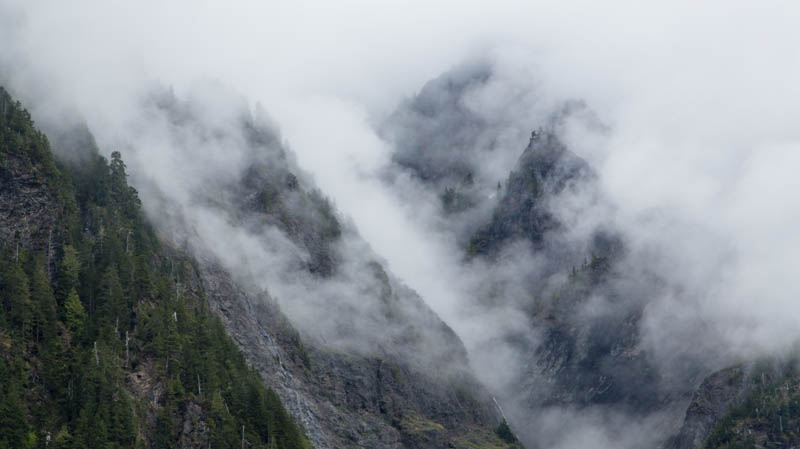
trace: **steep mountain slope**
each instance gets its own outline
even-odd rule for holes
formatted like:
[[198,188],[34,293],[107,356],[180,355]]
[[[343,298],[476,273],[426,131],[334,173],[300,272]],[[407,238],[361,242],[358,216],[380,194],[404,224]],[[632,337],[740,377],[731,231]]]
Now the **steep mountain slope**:
[[[564,191],[593,182],[594,174],[585,162],[567,150],[552,130],[534,132],[516,167],[506,182],[506,187],[488,223],[477,230],[465,251],[474,257],[497,258],[508,246],[520,241],[526,242],[532,251],[545,257],[548,265],[528,273],[528,278],[518,280],[530,293],[529,301],[519,305],[530,317],[530,325],[542,333],[538,347],[524,349],[520,356],[529,361],[532,371],[521,374],[519,390],[529,393],[530,407],[557,405],[582,407],[595,404],[620,406],[632,412],[644,414],[668,401],[669,391],[659,391],[658,370],[638,347],[638,323],[648,298],[629,297],[630,293],[614,282],[622,275],[617,263],[624,254],[624,248],[619,235],[599,228],[579,245],[583,254],[561,234],[564,226],[552,212],[552,205]],[[590,315],[582,311],[593,303],[603,305],[603,312]],[[497,287],[495,295],[502,295],[503,289]]]
[[[718,411],[727,410],[724,414],[720,413],[707,423],[716,425],[707,429],[712,430],[702,445],[705,448],[761,448],[769,447],[790,448],[800,444],[800,381],[797,371],[797,359],[787,361],[777,362],[773,360],[753,364],[745,369],[738,367],[731,370],[734,374],[729,381],[728,394],[720,395],[720,400],[727,402],[724,407],[719,407]],[[701,447],[695,439],[695,447]]]
[[[567,149],[559,137],[564,123],[585,108],[579,103],[567,103],[536,129],[506,179],[489,179],[478,155],[498,150],[490,144],[502,131],[461,111],[493,75],[486,67],[475,76],[465,78],[462,68],[445,74],[425,86],[416,97],[402,104],[383,126],[382,134],[395,146],[392,166],[387,169],[390,182],[405,174],[417,188],[442,199],[437,221],[460,240],[467,264],[490,268],[471,271],[480,285],[472,298],[464,298],[466,308],[479,304],[487,311],[509,308],[527,316],[527,338],[517,329],[496,332],[491,343],[473,348],[478,354],[504,344],[520,368],[512,380],[494,387],[512,418],[512,423],[530,447],[554,445],[570,434],[547,423],[554,417],[588,421],[588,428],[599,427],[611,438],[622,438],[626,433],[639,435],[635,445],[660,446],[680,427],[693,391],[710,371],[698,352],[673,353],[668,364],[643,343],[642,321],[651,300],[662,293],[658,274],[629,262],[624,237],[611,223],[599,222],[588,226],[582,218],[599,200],[595,192],[597,177],[588,164]],[[563,216],[582,225],[581,232],[574,232]],[[465,173],[482,182],[459,183]],[[419,131],[405,124],[420,121]],[[486,194],[495,182],[495,194]],[[632,422],[644,429],[632,431]],[[570,210],[576,203],[585,209]]]
[[272,390],[266,389],[211,313],[202,291],[188,294],[180,289],[181,280],[196,270],[188,256],[161,246],[141,213],[137,192],[127,185],[125,167],[117,152],[109,162],[87,148],[86,166],[69,168],[55,164],[46,137],[34,128],[29,114],[0,87],[0,205],[0,299],[0,447],[16,448],[153,447],[238,447],[243,441],[254,447],[309,448],[300,428],[293,422]]
[[[691,403],[687,409],[685,418],[679,432],[666,443],[665,448],[676,449],[692,449],[702,447],[712,432],[723,420],[732,408],[736,406],[758,385],[761,372],[765,373],[763,367],[759,373],[754,372],[753,366],[737,365],[712,374],[705,379],[695,392]],[[729,438],[723,438],[717,437],[717,442],[709,441],[708,447],[715,447]],[[726,420],[725,426],[730,426],[730,420]],[[722,432],[718,434],[721,436],[726,432]]]
[[533,244],[536,249],[543,249],[547,233],[558,229],[561,225],[550,210],[548,201],[579,184],[590,182],[595,176],[586,162],[569,152],[552,131],[539,130],[533,132],[529,143],[523,152],[514,170],[509,176],[499,201],[495,207],[490,221],[479,229],[469,241],[468,251],[469,255],[496,255],[506,244],[515,240],[526,240]]
[[[313,445],[319,448],[368,447],[514,447],[508,432],[495,433],[501,420],[491,398],[470,373],[466,353],[458,337],[413,292],[388,274],[374,253],[294,163],[293,158],[269,123],[233,97],[222,101],[216,95],[213,109],[197,98],[179,100],[169,91],[156,91],[144,100],[141,120],[130,125],[141,135],[140,147],[129,148],[131,170],[161,237],[197,257],[197,269],[180,280],[182,292],[207,295],[208,303],[268,386],[275,390],[291,414],[304,426]],[[87,140],[81,128],[57,133],[66,145]],[[163,165],[153,171],[153,159],[162,158]],[[147,153],[147,147],[157,148],[159,153]],[[157,177],[164,169],[170,173],[167,177]]]
[[462,102],[464,96],[486,84],[491,76],[490,66],[479,63],[461,67],[426,84],[419,93],[391,115],[382,130],[384,135],[396,144],[397,149],[392,156],[393,162],[410,171],[422,181],[433,183],[442,188],[457,185],[467,178],[475,174],[475,163],[483,153],[493,153],[498,139],[498,135],[484,132],[488,126],[486,118]]

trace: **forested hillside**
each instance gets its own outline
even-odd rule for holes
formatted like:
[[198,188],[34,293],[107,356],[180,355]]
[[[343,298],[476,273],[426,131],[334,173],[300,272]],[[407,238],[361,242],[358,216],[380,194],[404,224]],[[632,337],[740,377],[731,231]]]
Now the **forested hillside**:
[[127,184],[125,166],[118,151],[107,161],[93,148],[85,148],[90,155],[81,166],[69,166],[55,162],[46,137],[36,129],[28,113],[0,87],[0,321],[0,448],[115,448],[232,447],[293,448],[311,447],[300,428],[292,421],[277,396],[250,367],[217,318],[210,313],[203,292],[186,286],[186,279],[196,275],[196,263],[178,250],[162,246],[142,213],[137,191]]

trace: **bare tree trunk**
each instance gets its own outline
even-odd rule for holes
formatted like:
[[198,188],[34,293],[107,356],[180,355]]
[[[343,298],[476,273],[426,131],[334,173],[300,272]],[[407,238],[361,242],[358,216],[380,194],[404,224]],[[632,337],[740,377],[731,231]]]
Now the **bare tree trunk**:
[[52,281],[52,268],[51,268],[53,244],[52,243],[52,227],[48,234],[47,257],[47,266],[48,280]]
[[97,347],[97,343],[95,340],[94,345],[94,354],[96,362],[96,365],[100,366],[99,365],[99,359]]
[[126,329],[125,340],[126,360],[125,364],[125,368],[127,369],[129,365],[129,334],[127,330]]
[[198,391],[198,396],[202,396],[201,383],[199,373],[197,373]]

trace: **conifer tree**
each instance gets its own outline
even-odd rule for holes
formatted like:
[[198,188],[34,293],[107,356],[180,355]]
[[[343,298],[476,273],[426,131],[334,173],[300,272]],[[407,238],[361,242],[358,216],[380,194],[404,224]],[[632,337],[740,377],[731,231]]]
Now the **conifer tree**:
[[74,335],[81,335],[84,329],[84,325],[87,317],[85,310],[76,290],[73,287],[66,300],[64,306],[64,313],[67,326]]
[[101,280],[100,290],[97,295],[98,317],[102,335],[110,335],[110,330],[115,330],[116,334],[113,338],[119,338],[120,329],[124,330],[129,328],[129,308],[125,297],[123,291],[116,268],[112,265],[106,269]]
[[17,261],[9,263],[4,271],[2,278],[2,284],[0,289],[3,301],[3,305],[7,322],[20,336],[27,337],[31,322],[32,314],[30,300],[29,282],[20,262]]
[[33,313],[33,326],[34,340],[37,342],[41,341],[46,342],[55,337],[57,317],[55,299],[44,266],[46,262],[42,257],[36,257],[34,261],[33,273],[31,279],[31,298]]
[[62,249],[62,255],[57,268],[57,282],[56,297],[61,302],[65,300],[72,289],[77,287],[78,277],[80,270],[80,261],[76,249],[70,245],[65,245]]

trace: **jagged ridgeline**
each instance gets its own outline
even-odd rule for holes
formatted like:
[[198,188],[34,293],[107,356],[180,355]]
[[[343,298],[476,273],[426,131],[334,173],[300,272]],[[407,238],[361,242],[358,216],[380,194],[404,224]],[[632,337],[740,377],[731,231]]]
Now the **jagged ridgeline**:
[[[600,210],[605,207],[598,186],[599,174],[584,160],[570,150],[562,137],[569,122],[593,129],[604,128],[580,100],[546,108],[513,98],[501,112],[482,106],[480,99],[494,94],[492,83],[499,75],[491,64],[474,64],[454,68],[426,84],[415,97],[401,104],[382,126],[381,133],[394,147],[386,178],[399,192],[422,192],[441,203],[432,222],[455,237],[472,277],[480,280],[464,302],[488,315],[511,310],[520,320],[516,326],[490,327],[490,339],[475,344],[470,355],[490,368],[511,360],[517,365],[511,380],[494,386],[516,432],[530,446],[550,447],[573,436],[571,431],[547,426],[549,412],[580,419],[600,410],[603,417],[591,421],[610,435],[633,434],[632,427],[641,423],[644,446],[658,447],[679,426],[702,364],[692,352],[674,357],[681,362],[665,366],[643,342],[642,319],[649,301],[659,296],[656,274],[630,267],[624,235]],[[519,111],[540,107],[536,122],[528,123],[523,142],[519,133],[521,119],[503,111]],[[499,358],[498,344],[514,355]],[[493,167],[489,161],[505,161]]]
[[310,447],[302,429],[294,423],[277,396],[248,365],[220,322],[209,310],[202,289],[191,287],[190,279],[198,277],[196,263],[188,255],[161,245],[142,213],[137,191],[127,184],[125,166],[119,153],[113,153],[110,162],[98,154],[90,140],[80,166],[59,163],[52,155],[47,138],[35,128],[29,113],[0,87],[0,448],[116,448],[233,447],[284,448]]

